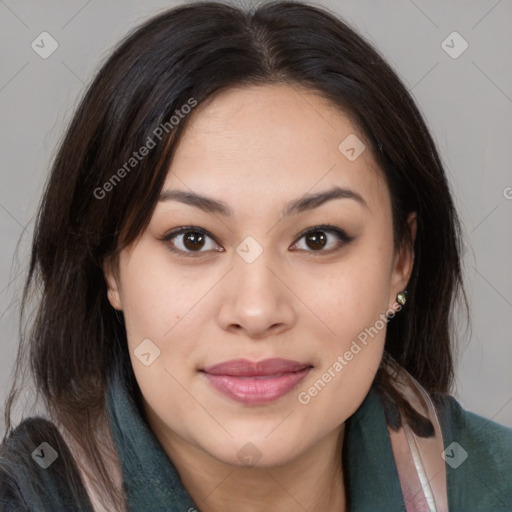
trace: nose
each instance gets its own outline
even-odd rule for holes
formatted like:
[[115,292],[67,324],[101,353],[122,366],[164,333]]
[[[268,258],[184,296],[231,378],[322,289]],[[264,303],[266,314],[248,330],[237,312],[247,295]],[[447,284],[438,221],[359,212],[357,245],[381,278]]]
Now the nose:
[[222,304],[219,311],[218,320],[223,329],[233,332],[244,332],[247,336],[257,339],[277,334],[291,328],[296,321],[296,313],[293,302],[294,296],[283,272],[281,267],[275,259],[270,258],[270,251],[266,249],[255,261],[249,263],[235,253],[234,257],[234,268],[228,275],[223,285],[223,291]]

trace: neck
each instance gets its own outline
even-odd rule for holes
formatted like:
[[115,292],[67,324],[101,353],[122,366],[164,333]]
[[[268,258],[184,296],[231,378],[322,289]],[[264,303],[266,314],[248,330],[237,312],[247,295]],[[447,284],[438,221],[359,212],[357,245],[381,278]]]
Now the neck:
[[202,512],[266,512],[270,509],[274,512],[314,510],[326,510],[340,512],[346,512],[346,502],[341,453],[344,434],[344,424],[340,429],[331,433],[311,448],[286,464],[270,467],[257,467],[235,466],[223,463],[182,439],[168,433],[164,435],[156,429],[155,433],[177,470],[184,486]]

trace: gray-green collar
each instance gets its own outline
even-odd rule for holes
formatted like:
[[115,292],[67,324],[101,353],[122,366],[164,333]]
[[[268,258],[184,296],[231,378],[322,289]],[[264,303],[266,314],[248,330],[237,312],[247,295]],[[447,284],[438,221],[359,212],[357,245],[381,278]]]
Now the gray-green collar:
[[[199,509],[181,483],[177,471],[144,419],[134,398],[135,388],[119,377],[111,381],[108,394],[108,406],[114,439],[121,461],[124,486],[129,511],[162,511],[191,512]],[[347,455],[344,469],[347,483],[347,497],[351,512],[374,511],[396,511],[405,510],[398,476],[394,462],[383,411],[377,392],[372,388],[359,408],[346,422],[345,439]]]

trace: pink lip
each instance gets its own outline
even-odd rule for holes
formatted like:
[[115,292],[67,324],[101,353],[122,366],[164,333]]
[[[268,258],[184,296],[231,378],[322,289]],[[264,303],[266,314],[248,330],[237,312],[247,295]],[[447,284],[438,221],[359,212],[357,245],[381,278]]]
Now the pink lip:
[[287,394],[308,374],[312,367],[310,364],[278,358],[262,360],[256,363],[242,359],[230,360],[201,370],[211,385],[224,394],[233,399],[245,404],[262,404],[271,402]]

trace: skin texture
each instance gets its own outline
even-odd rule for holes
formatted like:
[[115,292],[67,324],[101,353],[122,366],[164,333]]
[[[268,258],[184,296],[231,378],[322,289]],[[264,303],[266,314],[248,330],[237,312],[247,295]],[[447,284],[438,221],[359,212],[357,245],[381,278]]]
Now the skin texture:
[[[391,202],[388,188],[371,155],[370,146],[352,162],[337,147],[351,133],[366,142],[347,116],[314,92],[281,84],[229,89],[198,106],[178,146],[163,190],[176,189],[203,194],[225,202],[235,213],[230,217],[204,212],[194,206],[171,200],[158,203],[149,226],[137,240],[118,255],[118,279],[110,266],[104,267],[111,306],[124,312],[132,364],[143,398],[143,407],[150,426],[180,473],[183,483],[202,511],[245,511],[346,510],[341,455],[345,420],[357,410],[368,392],[381,359],[385,340],[385,326],[364,346],[306,405],[298,401],[298,393],[309,389],[347,351],[363,330],[374,325],[396,302],[396,293],[405,289],[414,264],[411,250],[393,248]],[[311,364],[313,368],[297,388],[269,405],[244,405],[221,394],[208,383],[199,369],[238,357],[256,361],[273,357],[281,357]],[[329,190],[334,185],[351,189],[363,197],[366,207],[353,199],[333,199],[312,210],[282,219],[281,211],[287,203],[308,194]],[[181,226],[199,226],[211,234],[198,249],[200,257],[174,254],[169,247],[192,252],[183,235],[163,243],[159,238]],[[340,242],[335,233],[324,232],[326,248],[318,247],[302,232],[321,224],[331,224],[355,238],[349,243]],[[149,367],[142,364],[133,352],[143,339],[151,339],[161,354]],[[248,264],[235,250],[250,235],[264,250],[254,262]],[[250,441],[257,463],[248,468],[236,454]],[[414,239],[416,222],[412,213],[408,221]]]

